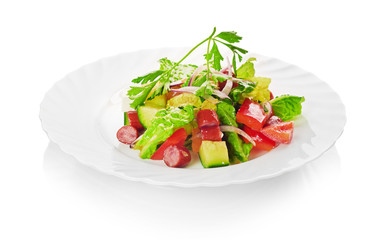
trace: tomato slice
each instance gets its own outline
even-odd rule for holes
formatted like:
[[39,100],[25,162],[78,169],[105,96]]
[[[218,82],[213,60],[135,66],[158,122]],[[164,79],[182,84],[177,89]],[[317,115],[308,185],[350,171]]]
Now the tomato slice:
[[[256,145],[254,148],[262,150],[269,151],[276,147],[276,142],[270,139],[263,134],[250,128],[246,126],[244,126],[243,129],[254,141]],[[246,143],[250,143],[249,142],[247,139],[243,138]]]
[[254,130],[259,131],[260,131],[268,118],[268,116],[265,112],[262,106],[258,103],[252,101],[246,98],[236,115],[237,122],[242,123]]
[[283,122],[282,119],[274,115],[272,115],[266,122],[264,126],[264,127],[277,124]]
[[151,159],[156,160],[163,160],[164,153],[166,149],[167,148],[172,145],[176,145],[183,146],[185,141],[187,137],[187,134],[184,128],[181,128],[177,130],[157,149],[157,151],[152,155]]
[[217,114],[214,110],[210,109],[202,109],[204,110],[200,110],[197,114],[197,120],[199,128],[215,126],[218,126],[219,124],[219,120]]
[[213,126],[209,127],[202,127],[201,130],[201,137],[202,141],[221,141],[222,135],[221,131],[220,130],[219,126]]
[[140,130],[144,129],[144,128],[140,122],[139,119],[137,111],[129,111],[127,112],[127,116],[128,124],[126,125],[130,125],[132,126],[138,130]]
[[274,141],[279,143],[283,143],[287,144],[291,142],[293,135],[294,123],[293,121],[289,121],[287,122],[283,122],[268,126],[263,128],[261,132],[263,134],[267,137]]
[[270,94],[270,100],[274,99],[274,97],[273,93],[269,90]]
[[200,130],[199,128],[196,128],[192,129],[192,151],[196,153],[198,153],[202,142],[201,133],[200,135]]

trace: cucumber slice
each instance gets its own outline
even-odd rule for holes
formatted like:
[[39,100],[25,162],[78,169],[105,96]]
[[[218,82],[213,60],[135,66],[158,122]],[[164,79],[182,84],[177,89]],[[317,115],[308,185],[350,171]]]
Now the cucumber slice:
[[155,116],[155,114],[160,110],[165,108],[149,105],[143,105],[145,106],[140,106],[137,110],[138,116],[141,123],[146,130],[151,124],[152,120]]
[[230,165],[227,147],[225,141],[202,141],[201,146],[199,152],[199,156],[202,164],[204,168],[220,167]]

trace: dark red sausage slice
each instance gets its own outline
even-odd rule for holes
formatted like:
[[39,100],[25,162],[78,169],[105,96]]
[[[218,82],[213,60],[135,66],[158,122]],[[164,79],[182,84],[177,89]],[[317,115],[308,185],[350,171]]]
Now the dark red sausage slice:
[[171,145],[165,150],[163,159],[166,165],[170,167],[183,167],[187,166],[190,162],[191,161],[191,157],[190,153],[188,149],[182,146],[175,145]]
[[126,144],[130,144],[136,140],[138,136],[138,131],[134,127],[130,125],[127,125],[120,128],[117,133],[117,137],[120,142]]

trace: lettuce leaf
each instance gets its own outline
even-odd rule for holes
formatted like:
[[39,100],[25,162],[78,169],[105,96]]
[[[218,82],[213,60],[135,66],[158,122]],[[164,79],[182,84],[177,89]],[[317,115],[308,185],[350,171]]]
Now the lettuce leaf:
[[254,82],[240,81],[239,81],[237,87],[233,88],[229,94],[229,95],[234,102],[239,102],[241,98],[243,98],[246,94],[250,93],[255,89],[256,85]]
[[[225,132],[225,136],[228,149],[229,157],[232,162],[244,162],[248,160],[249,155],[252,148],[252,143],[246,143],[239,137],[237,133],[231,132]],[[236,120],[236,115],[234,107],[230,104],[225,102],[221,102],[217,104],[217,114],[221,123],[224,125],[235,126],[233,127],[238,127]]]
[[157,146],[162,143],[169,137],[173,134],[175,128],[181,127],[191,122],[194,118],[194,114],[193,107],[189,105],[182,108],[173,108],[163,109],[157,112],[154,118],[153,118],[151,126],[146,130],[142,137],[134,147],[141,150],[140,155],[141,158],[146,159],[150,158],[154,153],[157,149]]
[[293,96],[289,95],[283,95],[281,96],[276,98],[270,101],[271,104],[274,112],[276,116],[280,117],[283,121],[289,121],[293,119],[297,116],[301,114],[302,109],[302,105],[300,104],[306,101],[304,97]]
[[256,101],[261,102],[269,101],[270,99],[270,92],[268,89],[271,82],[271,80],[270,78],[262,77],[254,77],[250,80],[256,83],[256,86],[254,90],[250,93],[244,96],[251,98]]
[[252,58],[254,57],[250,58],[243,64],[237,69],[237,74],[236,74],[238,78],[248,80],[252,80],[255,74],[255,70],[253,61],[256,61],[256,58]]
[[[169,78],[169,82],[173,82],[186,78],[190,78],[194,71],[197,67],[198,66],[190,64],[186,65],[184,64],[180,64],[177,66],[172,70],[171,70]],[[171,68],[175,66],[176,62],[174,62],[166,58],[163,58],[159,60],[160,64],[160,70],[166,71],[171,69]]]
[[237,102],[242,103],[246,97],[251,98],[256,101],[260,102],[269,101],[270,99],[270,92],[268,89],[270,82],[271,84],[271,80],[270,78],[260,77],[255,77],[255,70],[253,61],[257,60],[255,59],[257,58],[249,58],[237,71],[237,77],[241,79],[248,80],[255,82],[256,86],[255,86],[254,90],[247,92],[243,93],[238,99]]

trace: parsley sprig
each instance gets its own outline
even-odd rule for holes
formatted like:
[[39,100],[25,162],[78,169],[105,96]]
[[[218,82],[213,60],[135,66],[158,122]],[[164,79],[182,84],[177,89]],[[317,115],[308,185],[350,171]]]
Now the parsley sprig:
[[[147,100],[154,98],[156,96],[165,94],[170,89],[170,84],[173,80],[173,74],[175,74],[175,69],[179,67],[180,65],[192,52],[205,43],[207,43],[207,53],[204,55],[207,67],[206,80],[196,94],[202,96],[210,95],[214,88],[212,84],[211,79],[213,80],[214,84],[217,84],[217,78],[213,78],[210,69],[211,65],[218,72],[221,68],[221,61],[224,59],[219,50],[218,43],[222,44],[232,51],[233,55],[232,65],[235,73],[237,73],[236,68],[236,55],[239,61],[243,60],[241,54],[246,54],[248,51],[232,44],[239,43],[242,37],[238,36],[236,32],[232,31],[228,32],[221,32],[216,35],[216,28],[214,28],[212,34],[192,48],[184,57],[170,67],[168,68],[160,69],[140,77],[134,78],[131,82],[141,84],[143,86],[132,86],[128,93],[130,99],[133,100],[130,107],[135,108],[141,105]],[[212,48],[209,47],[212,43]]]

